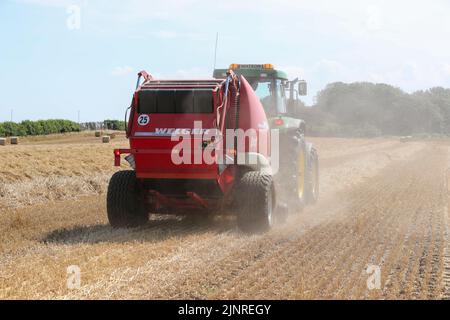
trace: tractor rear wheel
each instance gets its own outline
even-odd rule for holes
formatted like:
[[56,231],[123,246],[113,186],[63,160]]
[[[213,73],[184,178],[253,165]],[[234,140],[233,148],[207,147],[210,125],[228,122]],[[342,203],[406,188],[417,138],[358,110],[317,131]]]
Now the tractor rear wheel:
[[313,204],[317,203],[319,196],[319,163],[318,154],[315,148],[311,148],[309,155],[308,153],[307,170],[305,176],[305,192],[306,200],[307,204]]
[[238,200],[238,212],[237,219],[238,227],[243,231],[247,233],[259,233],[268,231],[274,224],[275,196],[272,177],[273,176],[256,171],[250,171],[245,173],[244,173],[239,183],[237,192]]
[[148,220],[148,213],[140,196],[140,190],[136,176],[134,171],[119,171],[114,174],[111,179],[108,187],[107,198],[107,211],[108,219],[112,227],[120,228],[121,227],[136,227],[145,224]]
[[286,188],[286,192],[288,196],[287,200],[290,208],[289,212],[296,213],[300,213],[307,203],[306,197],[307,191],[306,193],[307,184],[306,180],[307,164],[307,156],[306,147],[303,141],[299,142],[295,141],[296,145],[292,147],[291,155],[288,164],[286,165],[287,171],[286,175],[288,178],[285,183],[287,184]]
[[314,204],[318,201],[319,193],[319,163],[318,154],[315,148],[306,143],[300,143],[297,152],[297,157],[293,165],[295,179],[294,181],[295,185],[292,189],[291,194],[291,199],[290,203],[294,206],[294,210],[300,212],[305,206]]

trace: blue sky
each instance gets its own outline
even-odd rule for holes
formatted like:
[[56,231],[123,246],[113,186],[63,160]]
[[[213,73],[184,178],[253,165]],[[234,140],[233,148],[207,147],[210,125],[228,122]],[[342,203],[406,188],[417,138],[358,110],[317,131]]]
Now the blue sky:
[[[13,120],[57,118],[76,119],[80,109],[81,121],[100,120],[111,118],[121,119],[130,101],[138,70],[144,69],[160,78],[202,78],[212,76],[215,36],[219,32],[218,68],[234,63],[273,63],[277,68],[285,69],[292,78],[299,76],[310,83],[310,95],[304,99],[309,104],[313,103],[316,92],[332,81],[368,81],[389,83],[408,91],[438,86],[450,87],[450,3],[444,0],[422,1],[415,0],[379,1],[346,0],[334,1],[317,0],[313,1],[262,0],[258,1],[214,1],[176,0],[156,1],[134,0],[0,0],[0,121],[10,120],[10,109],[14,109]],[[74,8],[80,12],[79,27],[74,27]]]

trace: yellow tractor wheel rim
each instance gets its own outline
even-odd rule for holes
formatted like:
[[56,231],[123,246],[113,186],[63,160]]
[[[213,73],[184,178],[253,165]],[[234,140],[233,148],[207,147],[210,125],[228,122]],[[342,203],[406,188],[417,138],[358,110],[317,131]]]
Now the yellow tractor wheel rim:
[[302,150],[299,154],[298,161],[297,183],[297,187],[298,195],[299,199],[302,199],[304,194],[305,180],[305,175],[304,177],[305,171],[305,156],[303,151]]
[[318,182],[318,168],[316,163],[314,162],[313,161],[312,170],[312,191],[314,196],[316,196],[317,192]]

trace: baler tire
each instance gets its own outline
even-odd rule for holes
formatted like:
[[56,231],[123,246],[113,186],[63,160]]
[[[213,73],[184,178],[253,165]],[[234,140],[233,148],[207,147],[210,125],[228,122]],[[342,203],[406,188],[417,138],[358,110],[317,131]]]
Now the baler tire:
[[308,205],[312,205],[317,203],[319,196],[319,163],[318,154],[315,148],[311,148],[311,150],[308,156],[307,164],[307,168],[305,176],[305,193],[306,201]]
[[117,228],[137,227],[145,224],[148,220],[148,213],[140,196],[138,181],[134,171],[117,171],[112,177],[109,183],[107,194],[107,213],[109,222],[112,227]]
[[238,207],[237,222],[239,229],[246,233],[262,233],[268,231],[273,225],[274,221],[275,199],[274,189],[272,176],[258,171],[250,171],[243,174],[243,175],[239,182],[237,196],[238,194]]

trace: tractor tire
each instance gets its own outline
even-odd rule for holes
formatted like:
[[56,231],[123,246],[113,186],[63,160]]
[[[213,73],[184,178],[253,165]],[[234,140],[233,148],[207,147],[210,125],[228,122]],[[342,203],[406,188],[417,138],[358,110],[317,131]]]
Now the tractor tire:
[[316,204],[318,200],[319,196],[319,161],[318,154],[315,148],[312,147],[308,155],[307,164],[307,168],[305,176],[305,190],[306,204],[311,205]]
[[291,179],[291,186],[287,189],[290,194],[289,199],[289,204],[295,213],[300,213],[307,204],[306,185],[306,177],[305,173],[307,172],[307,153],[305,143],[302,141],[295,143],[297,144],[294,149],[294,157],[290,166],[291,170],[292,170],[290,175]]
[[238,201],[238,207],[237,222],[239,229],[246,233],[262,233],[267,231],[272,227],[274,222],[275,196],[272,176],[256,171],[250,171],[243,174],[242,178],[240,179],[237,191]]
[[138,181],[134,171],[119,171],[114,174],[111,179],[108,187],[107,196],[107,213],[109,222],[112,227],[117,228],[137,227],[145,224],[148,220],[148,213],[140,196]]

